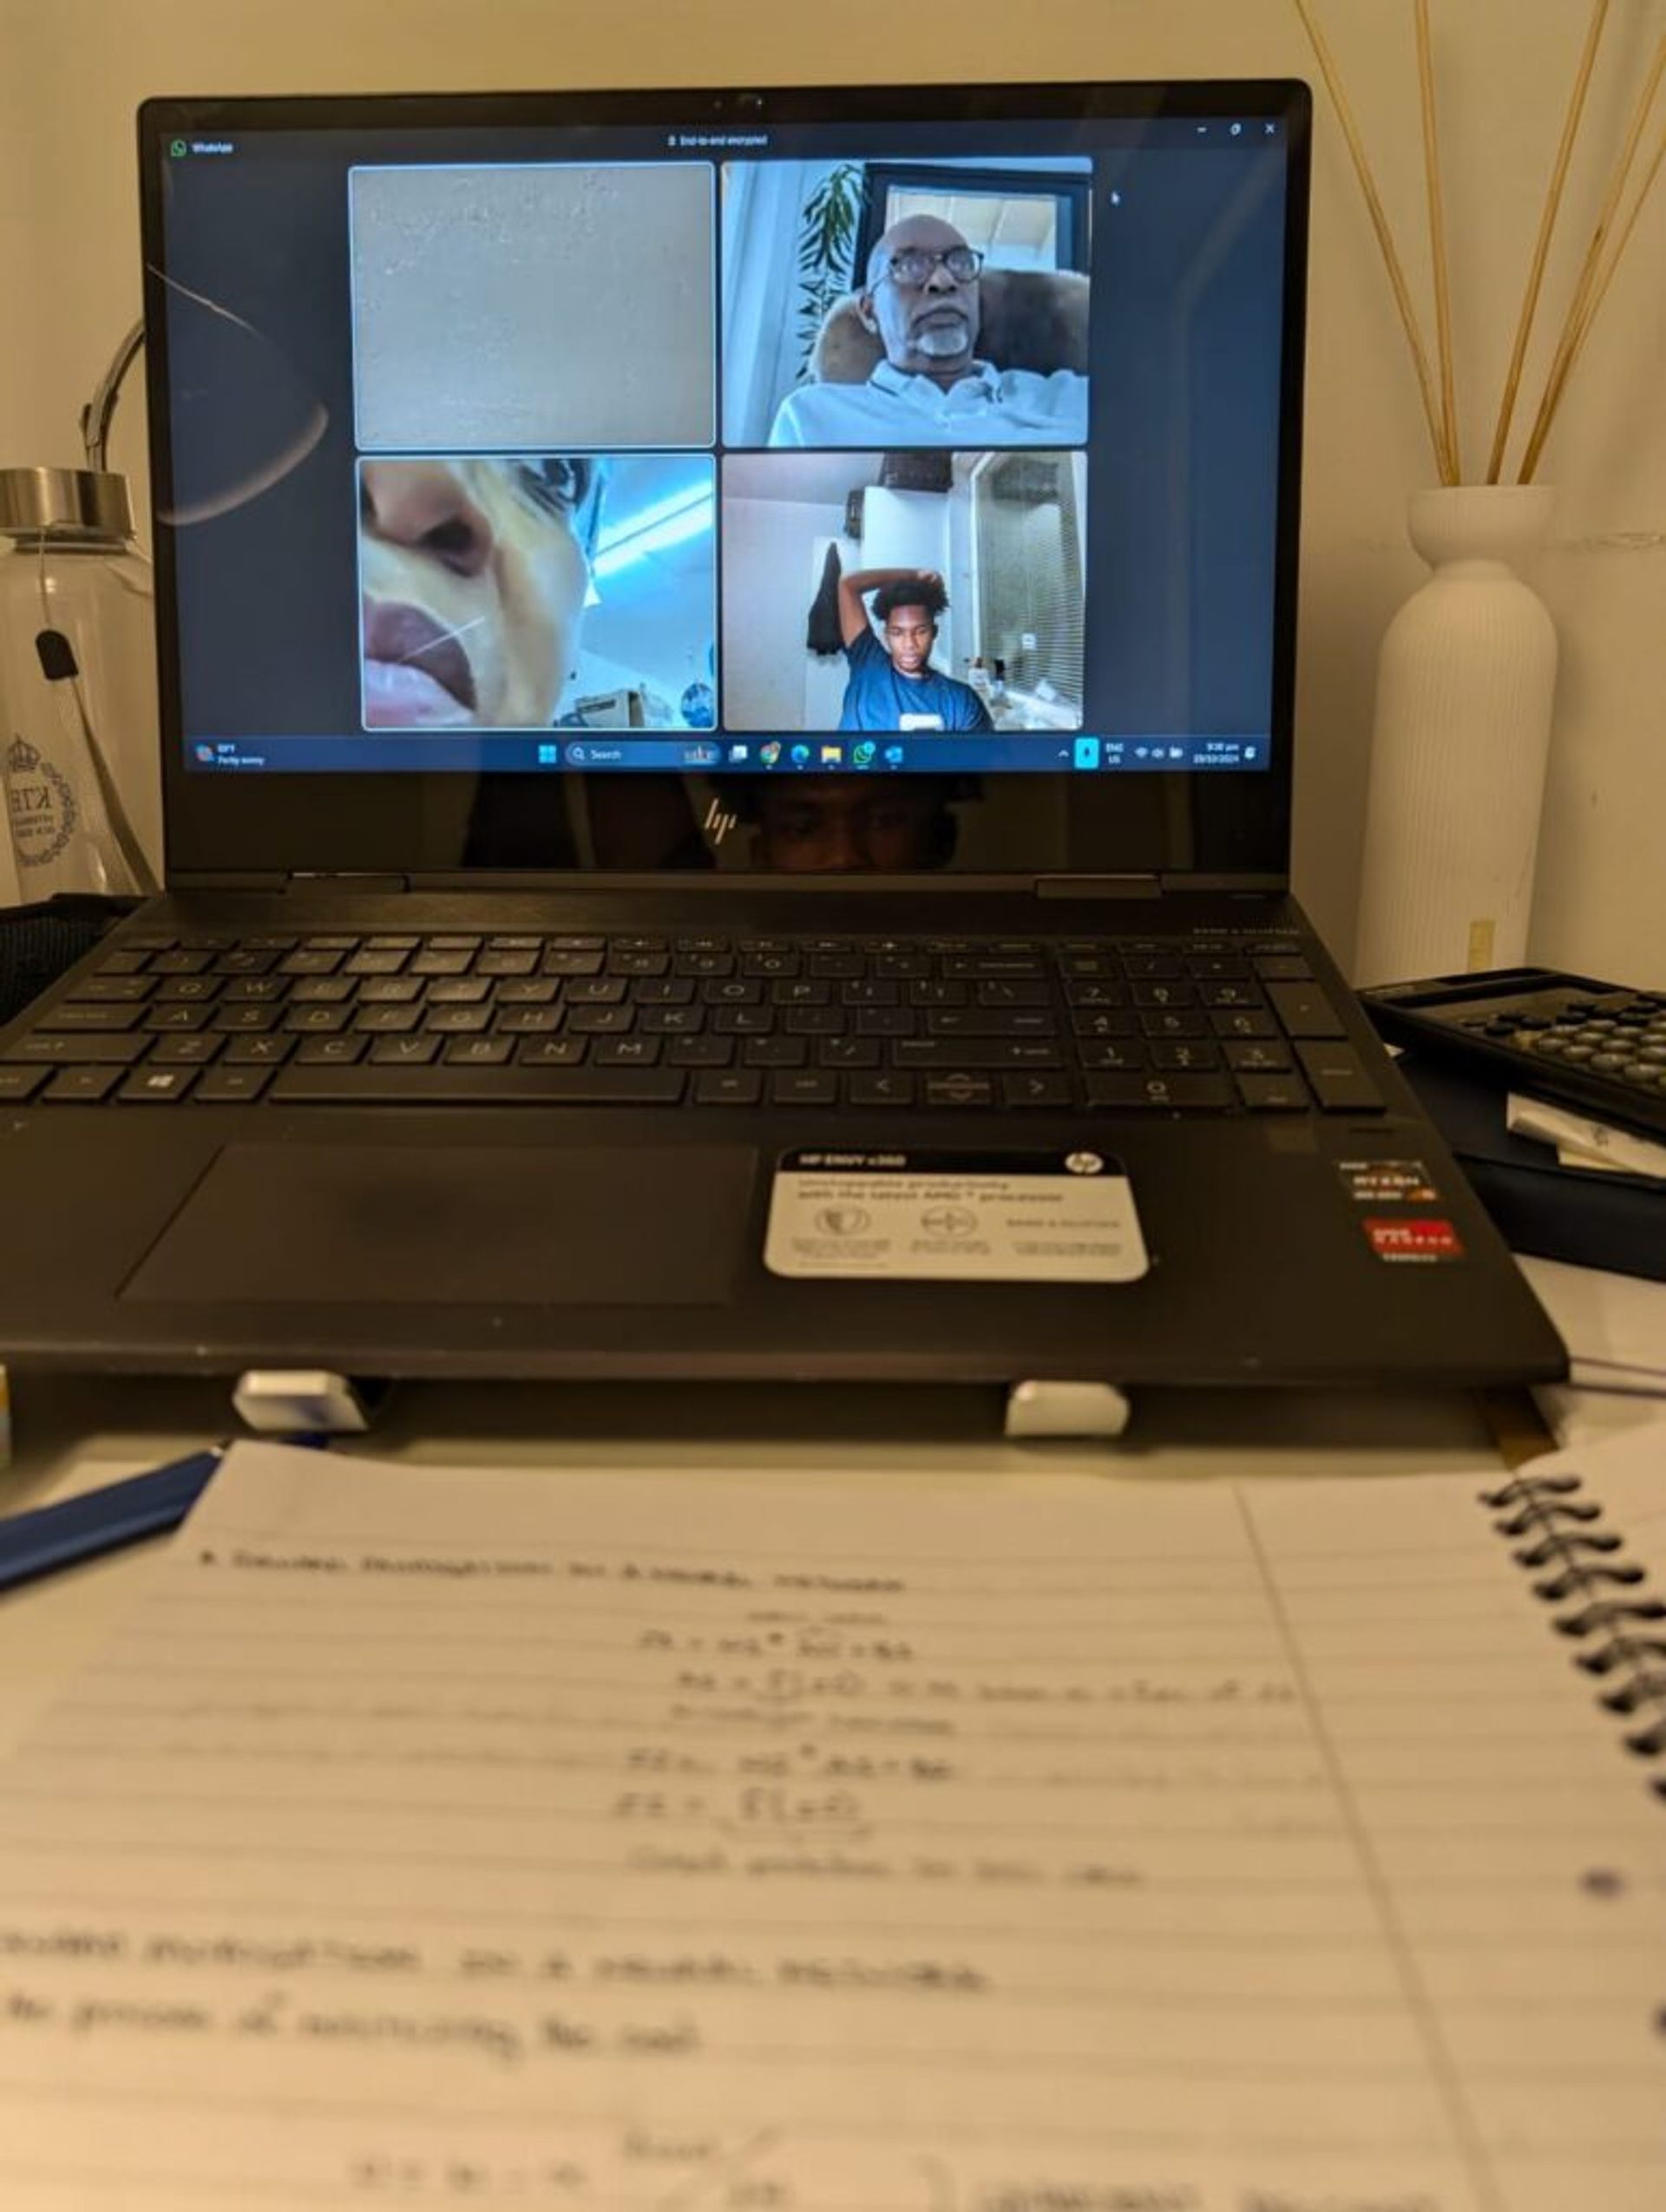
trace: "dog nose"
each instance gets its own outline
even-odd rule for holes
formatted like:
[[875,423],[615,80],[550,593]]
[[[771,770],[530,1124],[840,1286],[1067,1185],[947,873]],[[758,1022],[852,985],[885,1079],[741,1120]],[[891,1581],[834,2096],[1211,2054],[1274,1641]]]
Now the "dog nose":
[[432,557],[455,573],[472,577],[487,566],[494,549],[494,533],[488,514],[470,495],[463,479],[454,467],[442,461],[390,461],[362,465],[360,492],[362,524],[369,533]]

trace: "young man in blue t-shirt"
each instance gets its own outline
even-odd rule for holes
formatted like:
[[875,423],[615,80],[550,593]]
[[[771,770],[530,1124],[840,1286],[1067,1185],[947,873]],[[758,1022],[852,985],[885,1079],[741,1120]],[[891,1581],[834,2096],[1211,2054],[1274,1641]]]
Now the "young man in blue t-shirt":
[[[937,634],[937,618],[948,605],[941,577],[934,571],[903,568],[877,568],[842,574],[837,586],[841,632],[849,672],[838,727],[843,730],[990,731],[994,725],[982,701],[972,687],[930,667],[930,653]],[[865,604],[865,594],[874,592],[873,612],[883,625],[882,641],[875,636]]]

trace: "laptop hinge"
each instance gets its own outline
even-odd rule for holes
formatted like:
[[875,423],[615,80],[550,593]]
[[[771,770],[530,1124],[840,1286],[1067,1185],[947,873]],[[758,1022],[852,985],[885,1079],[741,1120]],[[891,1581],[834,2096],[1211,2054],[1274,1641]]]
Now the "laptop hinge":
[[1288,878],[1282,874],[1255,872],[1230,873],[1170,872],[1163,874],[1158,880],[1163,894],[1190,893],[1253,896],[1287,895],[1289,888]]
[[1159,879],[1153,874],[1051,874],[1036,879],[1033,887],[1036,898],[1075,900],[1095,899],[1156,899],[1161,895]]
[[344,871],[293,871],[282,880],[281,888],[286,892],[340,886],[356,892],[405,893],[410,889],[410,876],[398,872]]
[[171,894],[201,892],[247,892],[269,893],[283,890],[288,879],[283,871],[200,871],[170,870],[165,888]]

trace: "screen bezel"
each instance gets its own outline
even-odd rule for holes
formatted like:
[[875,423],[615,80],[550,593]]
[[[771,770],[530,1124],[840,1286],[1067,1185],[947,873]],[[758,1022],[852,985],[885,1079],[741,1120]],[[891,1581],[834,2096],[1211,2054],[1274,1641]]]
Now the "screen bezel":
[[[644,90],[151,99],[138,112],[151,473],[155,509],[165,513],[173,481],[163,218],[165,146],[174,136],[267,130],[665,125],[671,128],[1189,119],[1254,117],[1280,123],[1287,158],[1269,766],[1257,770],[1163,772],[1137,780],[1164,785],[1162,849],[1140,857],[1151,874],[1289,877],[1312,95],[1301,80],[1216,80],[1182,82]],[[184,757],[173,530],[161,521],[153,530],[167,872],[170,881],[305,873],[456,876],[464,861],[456,847],[457,789],[481,778],[435,773],[222,776],[189,771]],[[1105,811],[1098,804],[1072,810],[1066,851],[1012,852],[1001,871],[1026,876],[1129,870],[1128,855],[1111,854],[1099,833]],[[502,873],[527,875],[525,858],[470,851],[468,871],[487,883]],[[491,779],[506,802],[515,786],[547,788],[548,777],[498,773]],[[990,777],[986,797],[998,809],[1002,789],[1054,776]],[[571,867],[548,870],[552,884],[574,880]],[[580,784],[619,780],[559,771]]]

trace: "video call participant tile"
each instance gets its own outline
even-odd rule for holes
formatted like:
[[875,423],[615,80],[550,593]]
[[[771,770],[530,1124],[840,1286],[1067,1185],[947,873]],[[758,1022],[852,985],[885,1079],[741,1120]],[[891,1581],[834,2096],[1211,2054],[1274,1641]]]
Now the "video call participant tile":
[[920,737],[1070,730],[1082,727],[1085,456],[1079,452],[928,450],[729,455],[723,461],[724,727],[738,732],[883,732]]
[[713,461],[706,454],[364,457],[357,467],[363,723],[367,730],[710,729],[715,718],[716,508]]
[[532,449],[708,445],[715,437],[713,173],[707,163],[359,168],[351,177],[351,219],[357,444],[371,449]]

